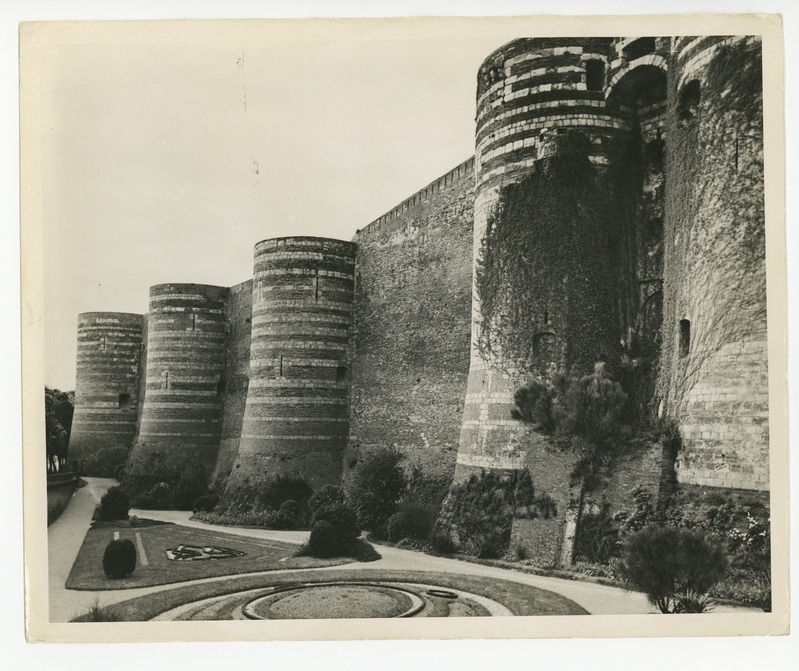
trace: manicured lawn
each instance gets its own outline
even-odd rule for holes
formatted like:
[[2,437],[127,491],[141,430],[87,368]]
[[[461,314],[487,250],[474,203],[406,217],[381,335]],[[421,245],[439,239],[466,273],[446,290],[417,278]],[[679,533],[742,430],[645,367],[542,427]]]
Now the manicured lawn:
[[182,605],[204,599],[262,587],[292,585],[307,583],[343,581],[364,581],[368,582],[385,581],[432,584],[451,589],[460,589],[495,600],[505,606],[516,615],[587,615],[587,611],[569,599],[549,591],[518,583],[480,576],[401,570],[349,569],[317,572],[295,572],[265,576],[242,576],[223,581],[181,586],[125,601],[110,607],[116,618],[126,621],[147,621],[162,613]]
[[[170,524],[141,520],[135,528],[126,521],[112,522],[95,522],[87,533],[66,583],[67,589],[90,590],[125,589],[168,584],[212,577],[272,570],[333,566],[351,562],[351,558],[340,558],[324,560],[308,557],[291,557],[298,549],[298,545]],[[103,574],[102,559],[106,547],[116,534],[122,539],[130,539],[137,548],[137,565],[132,575],[123,579],[109,579]],[[179,545],[220,547],[243,553],[243,556],[187,561],[169,560],[166,551],[176,549]]]

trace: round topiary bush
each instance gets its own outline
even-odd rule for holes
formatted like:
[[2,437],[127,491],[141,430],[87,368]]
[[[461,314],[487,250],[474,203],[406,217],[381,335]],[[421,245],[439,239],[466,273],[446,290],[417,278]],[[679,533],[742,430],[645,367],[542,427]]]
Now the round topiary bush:
[[353,541],[360,536],[360,530],[355,512],[349,507],[343,504],[330,504],[315,511],[311,523],[312,528],[318,522],[323,520],[328,522],[333,526],[337,533],[340,544],[343,545]]
[[124,578],[132,574],[136,565],[136,551],[133,542],[129,539],[117,539],[110,542],[106,547],[103,558],[103,567],[106,577],[113,579],[119,579]]
[[291,500],[287,500],[282,503],[275,516],[274,523],[277,528],[282,529],[296,529],[300,527],[303,521],[303,514],[301,506],[297,501]]
[[115,486],[108,489],[101,499],[99,507],[99,515],[101,520],[124,520],[128,519],[128,512],[130,508],[130,503],[128,497],[120,486]]
[[307,547],[308,554],[314,557],[321,558],[327,558],[336,556],[340,551],[339,537],[336,529],[333,524],[326,520],[319,520],[313,525]]

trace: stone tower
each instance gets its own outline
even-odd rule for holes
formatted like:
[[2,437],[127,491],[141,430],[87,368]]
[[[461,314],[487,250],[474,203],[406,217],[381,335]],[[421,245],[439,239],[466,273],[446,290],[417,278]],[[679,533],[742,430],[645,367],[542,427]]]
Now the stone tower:
[[223,500],[234,498],[281,476],[303,477],[312,487],[340,483],[342,453],[347,444],[348,426],[350,333],[352,321],[355,244],[345,241],[310,237],[289,237],[262,241],[255,246],[249,384],[238,454],[229,476]]
[[220,442],[225,366],[226,318],[227,288],[193,284],[162,284],[150,288],[147,348],[146,389],[138,437],[126,464],[124,479],[138,488],[160,481],[172,483],[178,480],[188,465],[196,465],[210,472],[215,463]]
[[670,109],[668,117],[669,157],[667,171],[663,337],[660,386],[662,412],[678,420],[683,444],[678,463],[678,479],[684,483],[763,490],[768,490],[768,400],[761,51],[759,37],[675,37],[669,80]]
[[111,476],[116,465],[124,461],[136,433],[139,401],[139,370],[143,319],[141,315],[123,313],[92,312],[79,314],[75,407],[68,455],[70,460],[81,461],[81,473],[91,476]]
[[622,66],[611,38],[517,39],[490,55],[479,70],[477,92],[476,177],[474,219],[474,280],[472,354],[455,479],[460,479],[476,469],[512,470],[524,467],[534,434],[511,416],[514,392],[529,380],[553,370],[589,373],[596,361],[616,361],[626,347],[637,315],[635,230],[640,206],[640,179],[629,173],[641,173],[639,112],[630,102],[641,96],[640,86],[629,85],[637,94],[610,95],[609,83]]

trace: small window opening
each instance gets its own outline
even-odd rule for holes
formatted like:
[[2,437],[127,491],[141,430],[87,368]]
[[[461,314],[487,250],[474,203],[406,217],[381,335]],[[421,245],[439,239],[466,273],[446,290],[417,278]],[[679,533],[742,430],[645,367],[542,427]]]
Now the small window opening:
[[595,60],[588,60],[585,65],[586,71],[586,86],[589,91],[601,91],[604,86],[605,64],[600,60]]
[[684,357],[688,355],[690,350],[690,333],[691,325],[689,320],[684,319],[679,322],[679,352],[681,357]]
[[163,389],[170,389],[169,371],[165,371],[163,375]]
[[345,382],[347,377],[347,366],[338,366],[336,372],[336,382],[339,383]]
[[549,325],[550,321],[549,320],[549,315],[548,310],[545,310],[544,313],[543,317],[543,321],[545,325]]
[[739,169],[739,137],[737,131],[736,132],[734,146],[734,169],[737,173]]
[[225,381],[223,376],[220,376],[217,382],[216,387],[216,392],[217,396],[222,396],[225,391]]
[[278,376],[282,378],[283,376],[283,357],[282,353],[279,357]]
[[655,37],[642,37],[628,44],[622,51],[622,55],[628,62],[644,56],[651,54],[655,52]]
[[123,394],[119,394],[118,401],[118,405],[119,409],[129,409],[131,405],[131,395],[126,393],[121,393]]
[[191,330],[195,332],[196,324],[196,314],[192,312],[191,319]]
[[680,92],[678,108],[678,117],[680,121],[687,122],[696,116],[701,98],[701,86],[699,80],[692,80],[684,85]]
[[319,299],[319,281],[318,270],[317,268],[316,273],[316,274],[314,278],[314,290],[315,300],[318,301]]
[[100,350],[105,352],[106,348],[106,336],[102,335],[100,339]]

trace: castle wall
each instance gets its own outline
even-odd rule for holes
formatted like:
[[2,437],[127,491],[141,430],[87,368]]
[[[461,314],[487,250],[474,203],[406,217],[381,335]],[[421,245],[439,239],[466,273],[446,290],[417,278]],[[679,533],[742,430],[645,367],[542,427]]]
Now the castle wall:
[[224,483],[233,465],[238,451],[247,397],[249,374],[252,313],[252,292],[253,282],[250,280],[230,288],[227,309],[227,334],[225,350],[225,369],[223,397],[223,410],[220,446],[216,464],[211,479],[212,485],[216,486]]
[[345,241],[307,237],[291,237],[261,241],[255,246],[249,384],[238,454],[227,482],[224,499],[235,499],[281,476],[302,477],[314,487],[341,482],[341,457],[348,437],[349,412],[348,407],[350,371],[349,354],[353,296],[355,245]]
[[427,477],[451,479],[454,467],[468,371],[471,315],[472,231],[474,188],[474,159],[469,159],[356,234],[357,251],[350,442],[344,472],[362,455],[377,446],[397,446],[406,456],[405,466],[420,468]]
[[222,390],[225,368],[226,316],[228,288],[193,284],[161,284],[150,289],[148,328],[146,392],[138,438],[129,456],[125,469],[125,481],[140,482],[176,481],[188,465],[201,467],[209,474],[215,463],[220,442],[222,415]]
[[670,77],[669,152],[666,181],[664,311],[660,390],[664,412],[678,421],[683,444],[678,457],[678,478],[681,483],[762,490],[768,489],[768,416],[765,241],[763,186],[762,94],[760,41],[753,37],[675,37]]
[[93,476],[113,476],[113,468],[124,460],[135,435],[139,401],[139,361],[142,338],[142,316],[135,314],[99,312],[91,312],[78,315],[78,333],[75,405],[68,455],[70,459],[81,461],[81,474]]

